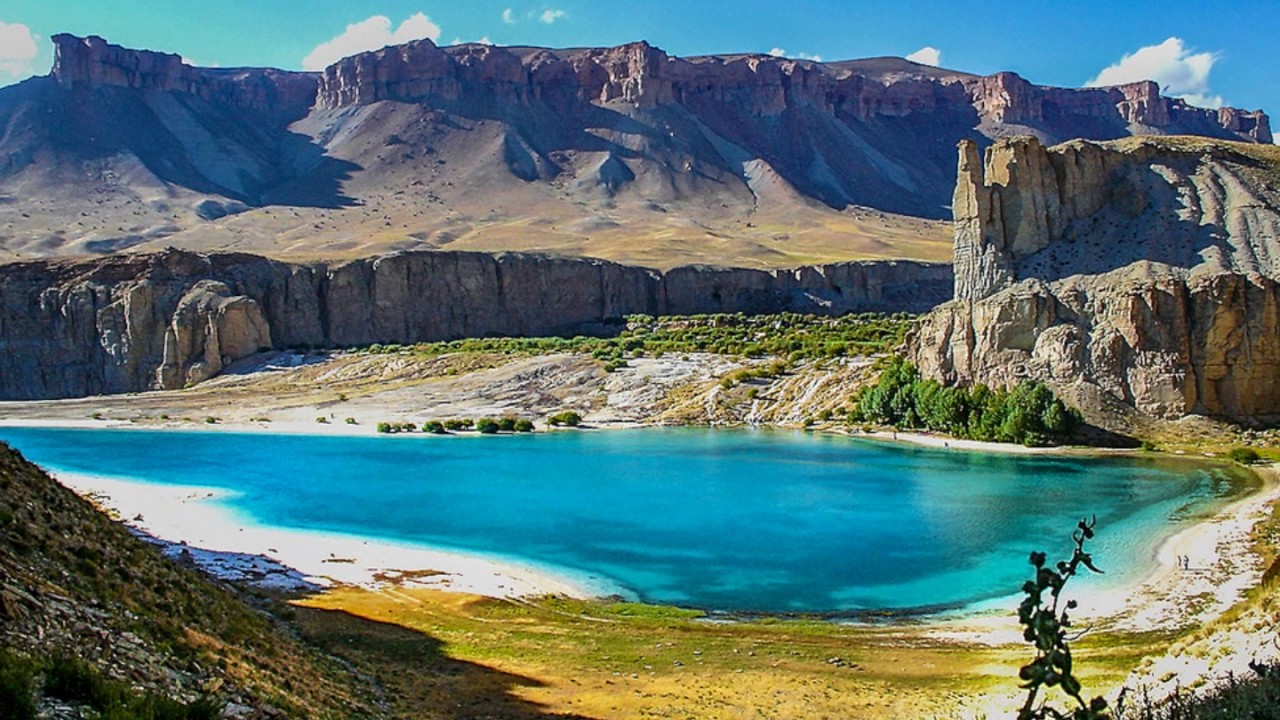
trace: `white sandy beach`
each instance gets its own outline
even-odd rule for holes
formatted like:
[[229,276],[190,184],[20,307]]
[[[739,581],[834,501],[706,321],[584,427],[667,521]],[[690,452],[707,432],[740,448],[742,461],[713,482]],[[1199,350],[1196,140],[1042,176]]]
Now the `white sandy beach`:
[[603,580],[462,552],[430,549],[418,546],[334,533],[267,527],[243,517],[222,502],[228,493],[207,487],[162,485],[72,473],[54,473],[60,482],[121,518],[129,527],[160,542],[172,558],[186,557],[209,573],[224,579],[243,580],[272,588],[306,590],[345,584],[372,587],[390,584],[441,589],[501,598],[518,598],[558,595],[584,598],[626,594]]

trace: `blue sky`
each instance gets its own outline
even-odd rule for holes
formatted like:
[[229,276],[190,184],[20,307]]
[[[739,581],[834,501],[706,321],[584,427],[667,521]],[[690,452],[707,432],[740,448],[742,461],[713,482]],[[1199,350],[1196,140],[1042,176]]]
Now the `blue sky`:
[[195,64],[229,66],[262,65],[295,69],[318,64],[350,49],[426,35],[443,44],[484,39],[495,44],[567,47],[615,45],[642,38],[676,55],[782,51],[791,56],[835,60],[883,55],[913,56],[980,75],[1010,69],[1036,83],[1069,86],[1149,78],[1199,104],[1228,104],[1280,113],[1280,64],[1275,51],[1280,30],[1280,3],[1273,0],[1052,1],[1030,0],[947,2],[800,0],[648,0],[641,2],[554,0],[544,3],[513,0],[379,0],[375,1],[195,0],[5,0],[0,5],[0,85],[47,72],[51,61],[48,37],[54,33],[98,34],[117,44],[179,53]]

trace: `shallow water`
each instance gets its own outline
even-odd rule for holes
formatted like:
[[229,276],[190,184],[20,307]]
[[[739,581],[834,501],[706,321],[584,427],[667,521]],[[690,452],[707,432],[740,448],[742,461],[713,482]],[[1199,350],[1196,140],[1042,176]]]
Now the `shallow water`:
[[646,601],[731,611],[820,612],[959,607],[1015,593],[1028,575],[1028,552],[1045,549],[1053,558],[1070,553],[1070,531],[1081,516],[1097,515],[1099,539],[1092,548],[1107,576],[1092,587],[1132,580],[1149,570],[1158,543],[1232,491],[1227,475],[1208,466],[1129,459],[1005,455],[926,449],[799,432],[656,429],[485,437],[327,437],[214,432],[5,428],[0,437],[51,470],[223,488],[233,509],[263,525],[340,532],[485,553],[614,581]]

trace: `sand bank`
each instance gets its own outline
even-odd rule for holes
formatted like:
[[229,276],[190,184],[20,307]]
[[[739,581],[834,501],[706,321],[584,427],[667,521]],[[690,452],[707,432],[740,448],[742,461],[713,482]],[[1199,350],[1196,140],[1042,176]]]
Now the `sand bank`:
[[71,473],[54,473],[60,482],[117,516],[131,528],[161,545],[168,556],[188,560],[217,577],[249,582],[273,588],[298,590],[319,589],[341,584],[374,587],[390,584],[441,589],[500,598],[515,598],[559,595],[584,598],[626,594],[624,590],[602,579],[474,554],[336,533],[269,527],[243,516],[226,503],[232,497],[226,490],[194,486],[163,485]]

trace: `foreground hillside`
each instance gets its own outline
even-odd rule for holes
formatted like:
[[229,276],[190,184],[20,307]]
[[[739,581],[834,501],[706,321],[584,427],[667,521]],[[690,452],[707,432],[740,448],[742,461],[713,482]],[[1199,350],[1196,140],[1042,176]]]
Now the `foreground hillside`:
[[[240,717],[346,717],[370,714],[370,690],[336,662],[301,644],[267,614],[247,606],[237,594],[162,556],[160,550],[135,537],[29,463],[7,446],[0,445],[0,642],[6,650],[3,706],[22,693],[12,685],[12,670],[27,661],[44,664],[47,703],[128,705],[148,693],[178,703],[197,703],[190,712],[203,708],[229,708]],[[0,714],[7,718],[25,718],[15,706]],[[63,677],[63,689],[49,687],[50,677]]]
[[951,148],[962,138],[984,143],[1013,134],[1033,134],[1046,142],[1174,132],[1269,143],[1269,119],[1261,111],[1207,110],[1161,96],[1155,82],[1082,89],[1039,87],[1009,72],[983,77],[887,58],[821,63],[750,54],[678,58],[640,41],[619,47],[566,50],[469,45],[441,48],[425,39],[343,59],[320,73],[190,67],[176,55],[121,48],[99,38],[56,35],[53,73],[0,91],[0,260],[161,248],[249,251],[303,258],[360,257],[403,249],[518,250],[598,257],[659,268],[698,262],[755,267],[778,267],[884,257],[942,260],[949,253],[947,218],[955,161]]

